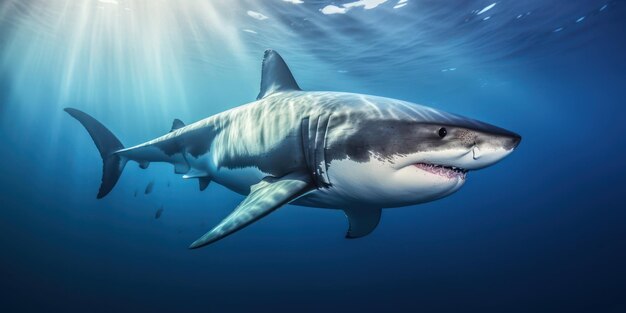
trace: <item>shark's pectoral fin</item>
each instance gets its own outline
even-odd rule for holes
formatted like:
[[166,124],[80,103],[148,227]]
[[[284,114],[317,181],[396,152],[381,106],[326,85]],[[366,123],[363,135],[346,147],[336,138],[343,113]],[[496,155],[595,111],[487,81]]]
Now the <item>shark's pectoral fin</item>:
[[252,186],[250,193],[244,201],[240,203],[234,211],[211,230],[190,245],[191,249],[198,248],[209,244],[219,240],[235,232],[256,221],[280,207],[314,189],[310,181],[309,176],[305,173],[292,173],[280,178],[267,177],[257,184]]
[[369,234],[376,228],[379,223],[381,215],[381,209],[364,208],[358,208],[352,209],[344,209],[344,212],[349,222],[349,228],[346,234],[346,238],[352,239],[361,237],[365,236]]

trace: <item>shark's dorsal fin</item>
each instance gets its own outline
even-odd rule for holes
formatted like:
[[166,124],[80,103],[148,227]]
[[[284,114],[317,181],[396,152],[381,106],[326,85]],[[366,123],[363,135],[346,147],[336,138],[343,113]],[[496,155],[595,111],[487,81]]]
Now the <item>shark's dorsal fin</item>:
[[190,248],[195,249],[214,242],[227,236],[256,221],[280,207],[314,189],[313,185],[309,181],[310,179],[308,173],[292,173],[280,178],[267,177],[257,184],[252,186],[250,194],[239,205],[234,211],[211,230],[190,245]]
[[172,124],[170,132],[174,131],[185,126],[185,124],[179,119],[174,119]]
[[381,215],[381,209],[359,208],[355,209],[344,209],[345,214],[348,219],[349,223],[349,228],[346,234],[346,238],[352,239],[361,237],[365,236],[369,234],[376,228],[379,223]]
[[264,56],[262,67],[262,75],[260,92],[257,97],[257,100],[261,99],[269,95],[279,91],[297,90],[301,90],[284,60],[275,50],[266,50]]

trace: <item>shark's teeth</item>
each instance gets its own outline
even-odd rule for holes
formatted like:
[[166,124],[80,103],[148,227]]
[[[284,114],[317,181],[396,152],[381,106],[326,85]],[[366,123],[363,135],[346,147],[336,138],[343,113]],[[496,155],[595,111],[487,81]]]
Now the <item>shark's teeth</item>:
[[442,176],[449,178],[455,178],[459,177],[460,178],[465,179],[468,170],[461,168],[453,166],[448,166],[432,164],[424,163],[416,163],[415,166],[425,171]]

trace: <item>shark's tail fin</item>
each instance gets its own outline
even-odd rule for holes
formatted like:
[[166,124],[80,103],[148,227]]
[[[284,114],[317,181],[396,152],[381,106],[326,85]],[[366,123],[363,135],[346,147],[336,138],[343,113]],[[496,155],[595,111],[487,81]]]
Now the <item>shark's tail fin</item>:
[[103,170],[101,186],[97,195],[98,199],[102,198],[108,194],[114,187],[118,180],[127,161],[114,152],[124,148],[120,141],[103,125],[91,116],[79,110],[71,108],[65,108],[64,110],[81,123],[86,129],[90,135],[98,149],[103,160]]

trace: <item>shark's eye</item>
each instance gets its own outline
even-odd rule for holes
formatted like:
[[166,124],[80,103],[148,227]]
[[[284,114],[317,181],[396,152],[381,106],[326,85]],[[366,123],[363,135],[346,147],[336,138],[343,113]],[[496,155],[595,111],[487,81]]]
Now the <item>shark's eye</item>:
[[439,129],[438,134],[441,137],[439,138],[443,138],[447,135],[447,131],[446,128],[443,127]]

